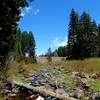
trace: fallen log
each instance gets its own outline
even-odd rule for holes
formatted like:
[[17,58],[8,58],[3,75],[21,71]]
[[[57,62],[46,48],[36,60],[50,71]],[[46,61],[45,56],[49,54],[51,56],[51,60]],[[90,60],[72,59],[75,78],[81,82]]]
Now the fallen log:
[[26,83],[26,84],[20,82],[14,81],[12,83],[20,87],[21,87],[21,86],[31,90],[34,92],[37,92],[41,94],[45,97],[46,96],[50,96],[54,98],[56,98],[62,100],[78,100],[71,97],[69,97],[67,93],[65,94],[60,94],[54,91],[50,91],[49,89],[47,90],[46,88],[40,87],[36,86],[38,87],[31,86],[31,85]]

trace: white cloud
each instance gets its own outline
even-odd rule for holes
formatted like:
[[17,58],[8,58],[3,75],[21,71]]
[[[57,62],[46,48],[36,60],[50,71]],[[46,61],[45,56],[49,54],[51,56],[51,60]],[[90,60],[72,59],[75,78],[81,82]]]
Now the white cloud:
[[37,15],[40,11],[40,9],[36,9],[34,13],[34,15]]
[[25,9],[21,9],[21,16],[23,17],[32,10],[32,7],[30,5],[29,7],[25,7]]
[[[26,7],[23,9],[19,8],[21,9],[21,16],[24,17],[24,16],[32,11],[32,6],[28,6],[30,7]],[[37,10],[33,11],[35,16],[36,15],[40,12],[40,9],[36,9]],[[34,10],[34,9],[33,8],[33,10]]]
[[65,40],[60,43],[59,46],[66,46],[67,44],[67,38],[66,36]]
[[30,5],[29,7],[25,7],[25,9],[27,13],[32,10],[32,7]]
[[59,38],[55,38],[52,42],[50,46],[52,50],[53,50],[59,47],[60,46],[66,46],[67,44],[67,38],[66,36],[64,41],[60,41]]
[[24,11],[23,13],[22,11],[21,16],[24,17],[25,15]]

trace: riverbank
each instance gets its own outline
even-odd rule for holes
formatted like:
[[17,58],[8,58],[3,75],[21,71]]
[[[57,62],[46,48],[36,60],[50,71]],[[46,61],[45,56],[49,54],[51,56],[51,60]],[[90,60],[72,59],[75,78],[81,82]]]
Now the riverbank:
[[[100,74],[99,65],[100,61],[99,57],[98,59],[91,59],[80,61],[81,60],[63,61],[59,62],[41,63],[33,64],[22,62],[13,62],[9,67],[7,70],[7,74],[6,75],[7,79],[12,85],[12,87],[9,92],[9,90],[4,89],[5,92],[7,92],[6,95],[7,97],[11,96],[18,97],[19,93],[23,94],[27,98],[34,97],[35,95],[35,98],[41,95],[44,99],[45,98],[50,96],[52,99],[58,99],[58,98],[62,100],[66,99],[69,100],[99,100],[100,98]],[[18,88],[14,88],[17,86],[22,88],[23,87],[27,89],[29,92],[30,88],[32,90],[32,94],[28,93],[24,93]],[[35,91],[37,94],[34,95]],[[17,84],[15,85],[12,84],[12,83]],[[16,99],[11,99],[14,100]],[[89,66],[90,64],[90,68]],[[17,94],[16,92],[17,90]],[[5,98],[4,100],[6,100]],[[17,98],[16,100],[18,100]],[[94,67],[95,66],[97,67]]]
[[[15,98],[13,99],[8,99],[11,100],[18,100],[20,99],[15,99],[16,97],[18,98],[18,93],[26,95],[23,100],[28,100],[26,99],[25,98],[31,98],[33,100],[32,98],[40,96],[44,98],[48,97],[52,98],[49,100],[56,100],[54,99],[65,100],[98,100],[100,99],[100,77],[100,73],[93,73],[93,74],[81,72],[77,72],[73,71],[74,72],[67,70],[68,71],[63,70],[63,68],[59,66],[59,67],[57,66],[53,68],[50,67],[50,66],[44,69],[41,69],[36,72],[32,72],[34,73],[32,74],[27,75],[27,77],[22,73],[20,73],[17,75],[13,77],[14,78],[9,80],[11,81],[7,81],[5,86],[7,86],[6,91],[5,91],[7,95],[8,98]],[[95,99],[98,98],[99,98],[99,99]],[[23,97],[22,95],[21,97]]]

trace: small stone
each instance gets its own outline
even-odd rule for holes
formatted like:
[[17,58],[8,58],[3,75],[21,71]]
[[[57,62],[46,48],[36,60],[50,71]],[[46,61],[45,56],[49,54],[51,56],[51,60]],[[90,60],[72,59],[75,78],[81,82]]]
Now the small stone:
[[44,100],[44,98],[40,96],[39,96],[35,99],[38,100]]
[[49,96],[44,99],[46,100],[52,100],[51,96]]

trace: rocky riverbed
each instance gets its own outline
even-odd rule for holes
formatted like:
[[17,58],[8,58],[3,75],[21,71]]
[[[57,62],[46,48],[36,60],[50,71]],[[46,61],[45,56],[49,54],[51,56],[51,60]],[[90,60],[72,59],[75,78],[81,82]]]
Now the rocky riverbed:
[[100,100],[100,73],[89,73],[79,72],[65,71],[60,67],[57,67],[53,68],[47,67],[46,69],[42,69],[36,72],[32,73],[28,75],[27,76],[27,77],[22,74],[24,73],[20,73],[25,80],[25,82],[23,83],[19,82],[16,80],[8,81],[2,78],[0,82],[3,83],[0,85],[4,86],[4,95],[6,95],[6,100],[53,100],[57,99],[72,100]]

